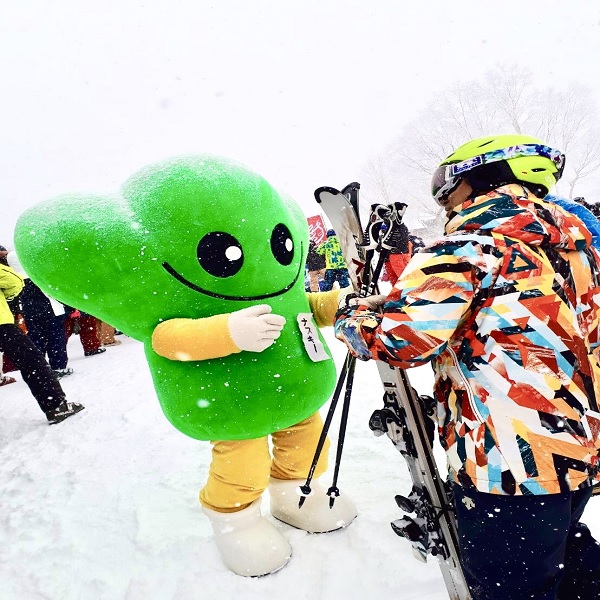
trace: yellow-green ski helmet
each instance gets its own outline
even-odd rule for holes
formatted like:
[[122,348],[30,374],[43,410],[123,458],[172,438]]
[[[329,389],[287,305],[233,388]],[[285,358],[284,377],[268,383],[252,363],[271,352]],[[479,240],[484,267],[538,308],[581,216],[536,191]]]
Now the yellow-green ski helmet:
[[432,179],[432,194],[438,203],[444,205],[447,201],[449,194],[456,189],[462,179],[466,180],[473,189],[476,195],[509,183],[523,183],[534,195],[543,198],[562,176],[566,159],[563,153],[546,145],[540,140],[531,136],[516,134],[508,134],[477,138],[462,145],[444,160],[435,172]]

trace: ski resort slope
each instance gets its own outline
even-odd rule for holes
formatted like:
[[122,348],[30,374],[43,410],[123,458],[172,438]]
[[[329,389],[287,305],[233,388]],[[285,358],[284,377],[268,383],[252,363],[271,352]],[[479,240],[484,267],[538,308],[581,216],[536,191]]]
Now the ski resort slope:
[[[257,579],[237,577],[224,567],[213,544],[210,526],[199,506],[197,495],[205,480],[210,460],[210,444],[185,437],[167,422],[156,399],[141,344],[121,335],[122,344],[101,355],[84,358],[78,338],[72,336],[68,348],[74,375],[61,380],[69,399],[83,402],[87,410],[59,425],[50,427],[18,374],[18,383],[0,388],[0,404],[4,416],[0,424],[0,600],[262,600],[274,597],[289,600],[354,600],[383,597],[399,600],[444,600],[448,597],[435,559],[424,565],[412,557],[410,544],[393,533],[389,523],[402,515],[394,501],[395,493],[409,493],[410,481],[404,461],[386,437],[375,438],[368,428],[369,415],[380,405],[381,386],[374,363],[358,363],[339,483],[340,490],[351,495],[360,510],[357,520],[346,530],[314,536],[274,520],[293,545],[292,561],[277,574]],[[411,381],[420,393],[431,393],[432,373],[428,365],[411,371]],[[592,500],[584,520],[600,536],[600,500]],[[339,368],[343,361],[345,350],[328,329],[324,332]],[[329,472],[324,478],[327,487],[331,480],[339,420],[334,418]],[[263,511],[268,512],[268,495],[263,499]]]

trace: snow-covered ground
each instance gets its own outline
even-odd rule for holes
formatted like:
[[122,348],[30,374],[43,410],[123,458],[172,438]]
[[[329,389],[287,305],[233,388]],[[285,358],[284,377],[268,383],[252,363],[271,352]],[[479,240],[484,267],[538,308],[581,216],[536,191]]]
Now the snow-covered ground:
[[[0,600],[261,600],[353,600],[373,598],[444,600],[447,594],[435,559],[424,565],[413,558],[409,543],[394,534],[388,523],[401,515],[393,496],[410,490],[409,477],[403,460],[386,437],[375,438],[366,425],[371,412],[380,405],[381,388],[374,363],[359,363],[339,483],[342,492],[352,495],[360,514],[348,529],[324,535],[310,535],[274,520],[293,545],[293,558],[283,570],[266,578],[250,579],[234,575],[223,566],[212,543],[210,526],[199,506],[197,495],[205,480],[210,458],[209,444],[187,438],[172,427],[163,416],[155,396],[140,343],[121,335],[122,344],[98,356],[85,358],[76,335],[69,342],[70,365],[76,373],[62,381],[69,398],[85,403],[85,412],[51,428],[17,373],[18,383],[0,388],[0,404],[3,415],[0,425]],[[431,392],[431,368],[423,367],[412,371],[412,382],[421,393]],[[588,508],[586,522],[600,535],[597,499]],[[344,347],[325,330],[338,365],[344,360]],[[268,512],[268,497],[264,497],[263,511]]]

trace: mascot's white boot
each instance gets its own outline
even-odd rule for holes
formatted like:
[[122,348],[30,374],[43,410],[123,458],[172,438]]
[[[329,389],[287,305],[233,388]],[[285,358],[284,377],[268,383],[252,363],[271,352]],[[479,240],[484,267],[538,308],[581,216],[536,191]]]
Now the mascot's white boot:
[[312,493],[306,497],[303,506],[299,509],[299,501],[301,497],[299,487],[305,484],[305,480],[282,480],[271,478],[269,488],[271,503],[271,514],[277,519],[293,526],[311,533],[324,533],[343,528],[349,525],[357,515],[357,510],[351,499],[346,495],[341,495],[335,499],[334,505],[330,509],[330,500],[322,486],[316,480],[311,483]]
[[222,513],[203,508],[211,523],[213,529],[215,542],[223,562],[230,570],[239,575],[251,577],[263,576],[277,571],[286,565],[292,555],[292,549],[288,541],[276,527],[261,515],[260,508],[260,498],[245,509],[231,513]]

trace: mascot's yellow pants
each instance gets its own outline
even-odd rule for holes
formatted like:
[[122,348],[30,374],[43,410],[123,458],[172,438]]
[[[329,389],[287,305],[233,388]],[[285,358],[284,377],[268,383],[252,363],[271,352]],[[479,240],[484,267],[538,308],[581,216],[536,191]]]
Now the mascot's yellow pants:
[[[271,458],[268,436],[247,440],[225,441],[212,441],[212,460],[207,483],[200,493],[200,502],[206,508],[220,512],[235,512],[243,509],[259,498],[268,486],[270,477],[286,480],[295,479],[305,479],[309,472],[322,428],[322,421],[318,412],[312,416],[293,426],[271,434],[273,453]],[[315,479],[327,470],[327,459],[330,442],[326,440],[314,473]]]

